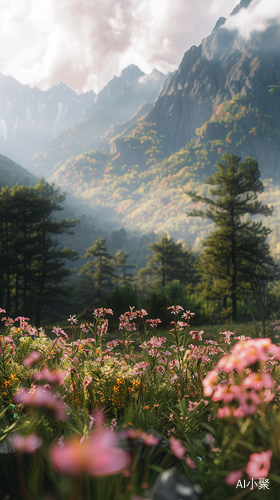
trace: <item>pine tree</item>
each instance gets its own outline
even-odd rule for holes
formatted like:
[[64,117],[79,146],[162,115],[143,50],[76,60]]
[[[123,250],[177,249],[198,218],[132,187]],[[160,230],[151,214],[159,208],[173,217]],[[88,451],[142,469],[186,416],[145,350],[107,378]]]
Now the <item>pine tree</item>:
[[73,234],[73,229],[79,221],[77,218],[71,221],[64,219],[57,221],[53,218],[55,212],[63,210],[61,204],[65,199],[65,193],[60,194],[59,189],[41,179],[35,188],[36,192],[35,197],[36,202],[37,222],[33,227],[33,234],[36,240],[33,244],[34,250],[33,265],[32,263],[33,284],[31,288],[30,300],[34,300],[34,295],[36,298],[35,303],[35,319],[36,325],[40,324],[41,311],[44,309],[49,311],[53,308],[55,303],[64,304],[69,300],[69,295],[71,291],[66,281],[71,274],[72,270],[65,267],[66,261],[72,261],[78,259],[78,254],[73,250],[66,248],[60,248],[59,242],[53,237],[64,233]]
[[91,258],[81,268],[78,274],[79,276],[84,275],[83,288],[87,290],[87,300],[88,304],[97,297],[99,302],[105,297],[105,292],[113,289],[114,272],[113,257],[111,253],[106,250],[106,239],[99,237],[89,249],[88,247],[86,254],[81,258]]
[[212,198],[199,196],[192,192],[185,192],[193,201],[206,203],[208,207],[205,212],[193,210],[187,216],[205,217],[213,220],[216,228],[205,240],[203,245],[204,249],[201,264],[201,269],[205,279],[203,284],[205,297],[223,299],[225,309],[227,305],[227,298],[231,299],[231,311],[232,321],[237,321],[237,299],[255,280],[260,278],[272,281],[279,276],[277,265],[273,262],[266,239],[271,230],[263,226],[261,222],[256,222],[249,219],[249,215],[262,215],[266,217],[272,214],[273,208],[263,204],[257,200],[257,193],[263,192],[263,185],[260,179],[260,174],[257,161],[248,157],[244,163],[234,154],[225,153],[217,165],[219,171],[205,179],[205,183],[213,187],[210,191]]
[[149,255],[146,257],[148,261],[147,266],[139,271],[139,275],[152,275],[155,281],[154,282],[155,285],[165,286],[169,282],[177,280],[185,284],[194,277],[192,276],[193,268],[193,258],[191,254],[188,250],[184,250],[181,243],[175,243],[173,239],[168,237],[165,233],[159,240],[149,245],[148,249],[152,251],[153,255]]
[[65,200],[65,195],[59,195],[59,188],[55,189],[53,185],[46,184],[42,178],[36,187],[15,186],[11,188],[3,188],[0,193],[0,295],[2,307],[4,306],[8,315],[16,315],[20,312],[35,321],[36,326],[40,325],[42,311],[52,309],[55,304],[62,303],[70,293],[64,280],[71,274],[71,270],[65,267],[65,261],[77,258],[76,252],[58,248],[59,244],[52,236],[66,232],[70,233],[79,220],[68,221],[64,219],[57,222],[53,220],[53,211],[62,210],[60,203]]
[[128,269],[132,269],[136,267],[136,265],[128,265],[127,262],[129,258],[129,252],[126,252],[122,250],[119,250],[115,253],[114,258],[114,263],[115,267],[120,269],[121,270],[121,274],[116,277],[116,282],[121,285],[124,286],[130,286],[132,285],[133,275],[132,273],[127,273]]

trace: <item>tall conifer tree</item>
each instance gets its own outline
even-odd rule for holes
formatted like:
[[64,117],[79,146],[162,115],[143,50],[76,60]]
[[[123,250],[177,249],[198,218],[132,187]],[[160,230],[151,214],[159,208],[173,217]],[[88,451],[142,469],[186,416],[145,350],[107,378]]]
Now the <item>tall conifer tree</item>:
[[279,275],[277,265],[273,262],[266,239],[271,230],[263,226],[261,222],[251,221],[248,216],[261,215],[266,217],[272,214],[273,208],[263,204],[257,200],[257,193],[263,192],[263,185],[260,179],[260,174],[257,161],[247,157],[245,162],[241,163],[241,159],[233,154],[225,153],[217,164],[218,170],[213,176],[205,179],[205,183],[213,187],[210,191],[212,198],[199,196],[192,192],[185,192],[193,201],[206,203],[208,207],[205,212],[194,210],[188,213],[187,216],[204,217],[213,220],[216,229],[205,239],[201,267],[204,277],[204,293],[207,298],[218,298],[223,299],[225,308],[227,304],[227,298],[231,299],[231,316],[233,321],[237,321],[237,300],[240,293],[244,294],[244,289],[248,289],[249,284],[260,277],[267,280],[274,281]]
[[36,326],[40,325],[42,310],[50,310],[58,302],[62,303],[69,291],[65,282],[66,278],[71,274],[71,270],[65,267],[65,260],[74,260],[77,256],[76,252],[65,249],[59,249],[59,243],[54,239],[54,235],[59,235],[65,232],[71,233],[78,220],[68,221],[64,219],[59,221],[53,219],[53,211],[62,210],[60,203],[65,200],[65,194],[59,195],[59,189],[41,179],[36,187],[15,186],[11,188],[3,188],[0,193],[0,296],[2,307],[4,306],[8,315],[16,315],[21,314],[31,317],[35,322]]

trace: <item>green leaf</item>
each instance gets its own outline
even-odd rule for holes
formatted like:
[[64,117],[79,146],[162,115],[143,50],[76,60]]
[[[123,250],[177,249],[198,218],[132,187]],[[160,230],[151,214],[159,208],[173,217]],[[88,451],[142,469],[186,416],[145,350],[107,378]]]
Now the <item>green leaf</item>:
[[275,474],[270,473],[268,476],[269,479],[271,479],[276,482],[280,484],[280,476],[279,476]]
[[249,450],[253,452],[256,452],[255,447],[251,444],[247,442],[242,440],[238,440],[238,444],[242,445],[244,447]]
[[154,470],[159,473],[165,472],[163,471],[165,470],[161,467],[153,464],[150,464],[149,467],[150,469]]

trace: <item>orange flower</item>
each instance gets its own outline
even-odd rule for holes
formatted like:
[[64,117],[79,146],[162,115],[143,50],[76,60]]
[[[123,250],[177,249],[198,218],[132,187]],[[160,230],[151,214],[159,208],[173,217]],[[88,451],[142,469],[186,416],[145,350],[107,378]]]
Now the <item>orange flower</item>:
[[143,407],[143,409],[149,409],[149,405],[145,405],[147,406]]

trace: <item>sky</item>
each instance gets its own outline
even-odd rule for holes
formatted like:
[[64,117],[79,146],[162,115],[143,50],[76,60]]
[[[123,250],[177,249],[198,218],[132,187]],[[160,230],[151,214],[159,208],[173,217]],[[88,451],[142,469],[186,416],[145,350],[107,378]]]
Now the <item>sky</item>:
[[[143,71],[148,74],[155,68],[165,73],[176,70],[185,52],[193,45],[199,45],[202,39],[210,34],[218,18],[222,16],[227,18],[240,0],[64,0],[0,0],[0,73],[12,76],[22,83],[45,90],[62,81],[78,93],[93,89],[96,93],[102,89],[114,75],[119,76],[123,68],[135,63]],[[252,0],[251,17],[263,30],[270,17],[270,7],[273,7],[273,15],[280,17],[280,0]],[[228,27],[241,30],[243,36],[248,37],[254,26],[242,8],[241,15],[228,22]]]

